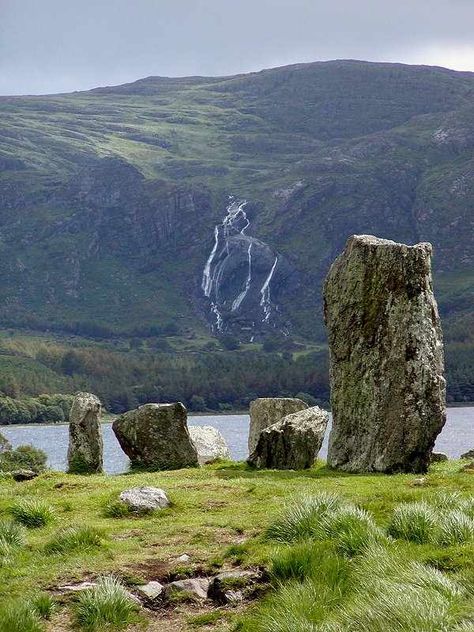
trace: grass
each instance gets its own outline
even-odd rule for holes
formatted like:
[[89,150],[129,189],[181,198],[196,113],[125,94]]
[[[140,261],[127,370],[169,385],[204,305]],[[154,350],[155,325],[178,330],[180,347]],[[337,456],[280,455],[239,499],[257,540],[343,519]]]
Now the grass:
[[0,632],[44,632],[44,627],[40,617],[34,608],[29,602],[17,601],[18,602],[9,603],[4,606],[0,606]]
[[54,516],[54,512],[51,506],[47,503],[39,499],[23,499],[12,506],[10,510],[14,520],[30,529],[43,527],[52,522]]
[[[211,575],[221,568],[264,566],[269,569],[273,589],[267,598],[250,607],[244,618],[240,608],[226,610],[226,617],[216,618],[211,630],[226,632],[239,625],[245,630],[265,630],[256,620],[278,619],[268,630],[283,630],[284,613],[292,600],[299,600],[292,615],[304,631],[304,609],[313,612],[314,626],[329,624],[324,619],[330,610],[359,606],[349,596],[356,582],[352,569],[358,568],[373,548],[371,533],[375,524],[378,546],[390,552],[389,560],[400,559],[425,566],[428,562],[449,573],[449,578],[457,585],[474,585],[474,542],[469,540],[446,546],[435,540],[423,543],[402,539],[377,538],[389,525],[398,505],[425,502],[437,512],[436,505],[451,504],[448,511],[472,510],[471,497],[474,493],[474,476],[461,471],[461,462],[450,461],[431,466],[424,487],[413,487],[413,475],[350,475],[329,470],[321,462],[308,471],[254,471],[242,464],[224,463],[186,470],[113,476],[90,475],[85,476],[46,472],[28,483],[19,484],[8,478],[0,480],[0,525],[7,521],[11,506],[33,497],[53,508],[55,520],[38,529],[21,530],[27,537],[27,546],[19,546],[8,564],[0,566],[0,608],[3,612],[26,595],[35,595],[69,583],[94,580],[103,575],[138,578],[134,584],[172,576],[179,568],[178,556],[190,554],[189,572]],[[126,515],[118,519],[104,515],[104,507],[125,489],[136,486],[156,486],[164,489],[174,500],[173,508],[147,517]],[[204,614],[190,604],[168,611],[170,624],[183,631],[192,624],[187,618]],[[66,631],[72,630],[67,623],[73,604],[61,604],[52,615],[52,630],[58,618]],[[330,535],[342,521],[347,533],[348,550],[342,544],[347,540]],[[326,530],[325,539],[314,539],[322,521]],[[441,498],[443,493],[457,492],[456,503]],[[157,615],[148,612],[152,631]],[[364,537],[352,536],[353,523]],[[138,623],[129,626],[134,632],[142,629]],[[293,499],[305,499],[299,509]],[[459,602],[450,600],[449,613]],[[385,568],[386,562],[379,555],[378,564]],[[459,597],[460,608],[464,608],[464,597]],[[368,538],[369,545],[357,546]],[[291,627],[291,617],[288,613],[287,622]]]
[[100,579],[95,587],[86,590],[79,596],[78,603],[75,609],[75,618],[77,625],[87,632],[93,632],[97,630],[102,630],[108,626],[113,629],[121,629],[134,622],[138,608],[117,578],[109,576]]
[[54,535],[47,543],[44,548],[45,552],[49,554],[67,554],[72,553],[78,550],[84,551],[101,547],[102,545],[102,535],[100,531],[93,527],[87,526],[81,527],[71,527]]

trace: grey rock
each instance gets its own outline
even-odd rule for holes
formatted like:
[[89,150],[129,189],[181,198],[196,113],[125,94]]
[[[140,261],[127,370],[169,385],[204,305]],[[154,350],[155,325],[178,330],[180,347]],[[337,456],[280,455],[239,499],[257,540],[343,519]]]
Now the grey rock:
[[472,449],[466,452],[467,453],[462,454],[460,458],[463,459],[474,459],[474,449]]
[[101,403],[94,394],[81,392],[75,396],[70,413],[68,459],[68,471],[72,473],[98,473],[103,471],[103,444],[100,420],[101,414]]
[[208,597],[214,601],[220,604],[241,602],[252,590],[253,586],[262,579],[262,574],[260,570],[233,570],[231,571],[223,571],[211,579],[208,590]]
[[190,562],[191,558],[190,555],[186,554],[183,554],[177,558],[176,561],[180,563],[186,563]]
[[193,600],[206,600],[209,586],[209,580],[205,578],[189,578],[191,579],[178,580],[166,585],[164,591],[164,597],[171,601],[174,598],[179,598]]
[[152,601],[163,594],[164,586],[160,582],[156,581],[151,581],[144,585],[137,586],[136,591],[139,597],[147,601]]
[[365,235],[349,237],[344,251],[333,264],[326,279],[324,292],[325,316],[329,337],[333,424],[328,451],[328,463],[331,467],[351,472],[426,472],[435,440],[445,422],[445,387],[442,336],[438,312],[432,289],[431,266],[431,245],[426,243],[410,246]]
[[12,471],[11,475],[14,480],[18,482],[26,481],[34,479],[38,476],[38,472],[32,470],[26,469],[20,469],[18,470]]
[[11,444],[8,440],[4,435],[0,433],[0,453],[8,451],[12,448]]
[[133,466],[145,468],[151,470],[167,470],[198,466],[198,458],[196,449],[191,440],[187,425],[187,411],[182,403],[164,404],[158,404],[152,403],[141,406],[118,417],[113,423],[113,430],[122,448],[130,459]]
[[209,463],[217,459],[230,459],[231,456],[229,448],[222,434],[215,428],[211,426],[189,426],[189,431],[192,441],[196,448],[200,465],[201,464]]
[[313,465],[322,444],[329,419],[329,413],[316,406],[287,415],[280,421],[266,428],[261,432],[255,449],[248,459],[248,463],[254,467],[272,469],[288,469],[299,470],[309,468]]
[[441,462],[445,462],[449,460],[447,455],[443,453],[441,453],[433,452],[430,459],[431,463]]
[[130,509],[132,511],[140,513],[153,511],[157,509],[162,509],[168,507],[170,503],[165,492],[161,488],[147,487],[136,487],[123,491],[120,495],[120,500],[127,505]]
[[308,408],[307,404],[301,400],[296,398],[258,398],[250,403],[250,422],[248,444],[249,454],[252,454],[257,444],[260,433],[266,428],[276,423],[286,416],[293,413]]

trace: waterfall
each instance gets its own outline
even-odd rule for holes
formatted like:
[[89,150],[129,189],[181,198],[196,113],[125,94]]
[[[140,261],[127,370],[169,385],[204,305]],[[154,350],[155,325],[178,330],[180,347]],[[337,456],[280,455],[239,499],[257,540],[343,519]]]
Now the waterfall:
[[244,288],[237,297],[234,301],[232,305],[231,311],[235,311],[239,308],[247,294],[250,288],[251,283],[252,279],[252,272],[251,267],[252,263],[251,252],[253,243],[251,241],[248,250],[248,272]]
[[262,322],[268,322],[271,314],[272,302],[271,304],[270,284],[274,273],[278,263],[278,255],[277,255],[274,262],[269,274],[264,283],[260,291],[262,297],[260,302],[260,306],[262,306],[264,315]]

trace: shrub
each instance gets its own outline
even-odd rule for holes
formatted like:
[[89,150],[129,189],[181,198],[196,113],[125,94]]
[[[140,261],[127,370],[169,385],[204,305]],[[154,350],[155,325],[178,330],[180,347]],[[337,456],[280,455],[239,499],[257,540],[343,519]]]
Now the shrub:
[[38,472],[44,471],[47,460],[47,456],[45,452],[30,445],[26,445],[22,446],[19,446],[15,449],[7,450],[0,453],[0,470],[7,471],[13,471],[19,469],[29,469]]
[[37,499],[26,499],[20,501],[11,507],[10,511],[16,521],[29,528],[37,528],[45,526],[53,520],[54,514],[53,509],[49,505],[42,501]]
[[29,602],[13,602],[0,608],[0,632],[43,632],[43,626],[37,613]]
[[437,527],[438,520],[436,512],[431,506],[424,502],[416,502],[398,505],[394,511],[388,527],[388,533],[395,538],[402,539],[418,543],[427,543],[434,540]]
[[96,586],[83,592],[79,597],[75,612],[75,617],[77,624],[87,631],[93,632],[96,630],[100,630],[109,625],[118,628],[124,628],[135,620],[138,608],[136,604],[127,593],[125,589],[115,577],[105,577],[100,579]]
[[61,554],[75,551],[79,549],[82,551],[100,547],[102,544],[102,535],[98,530],[92,527],[86,526],[84,527],[72,527],[58,533],[45,545],[45,552],[52,554]]
[[335,511],[341,506],[342,502],[338,495],[322,492],[312,496],[304,496],[291,505],[279,519],[269,526],[266,532],[266,537],[269,539],[284,542],[291,542],[303,539],[315,537],[320,538],[322,531],[322,520],[326,515]]

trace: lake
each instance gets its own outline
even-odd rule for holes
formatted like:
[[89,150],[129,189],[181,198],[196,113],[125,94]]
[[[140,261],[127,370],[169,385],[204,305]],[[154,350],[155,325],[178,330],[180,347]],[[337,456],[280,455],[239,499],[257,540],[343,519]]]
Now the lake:
[[[15,446],[23,444],[31,444],[45,451],[48,456],[48,464],[52,469],[65,470],[68,441],[68,424],[50,425],[6,426],[0,427],[1,433]],[[447,422],[436,443],[435,450],[446,453],[450,458],[458,458],[460,454],[474,447],[474,407],[448,408]],[[217,427],[228,443],[232,456],[236,460],[244,460],[247,456],[247,444],[249,416],[241,413],[241,415],[198,415],[189,417],[189,424],[198,426],[209,425]],[[104,461],[105,469],[109,474],[121,473],[128,468],[128,460],[117,442],[110,423],[104,423],[103,427],[104,447]],[[327,452],[328,428],[320,456],[325,459]]]

